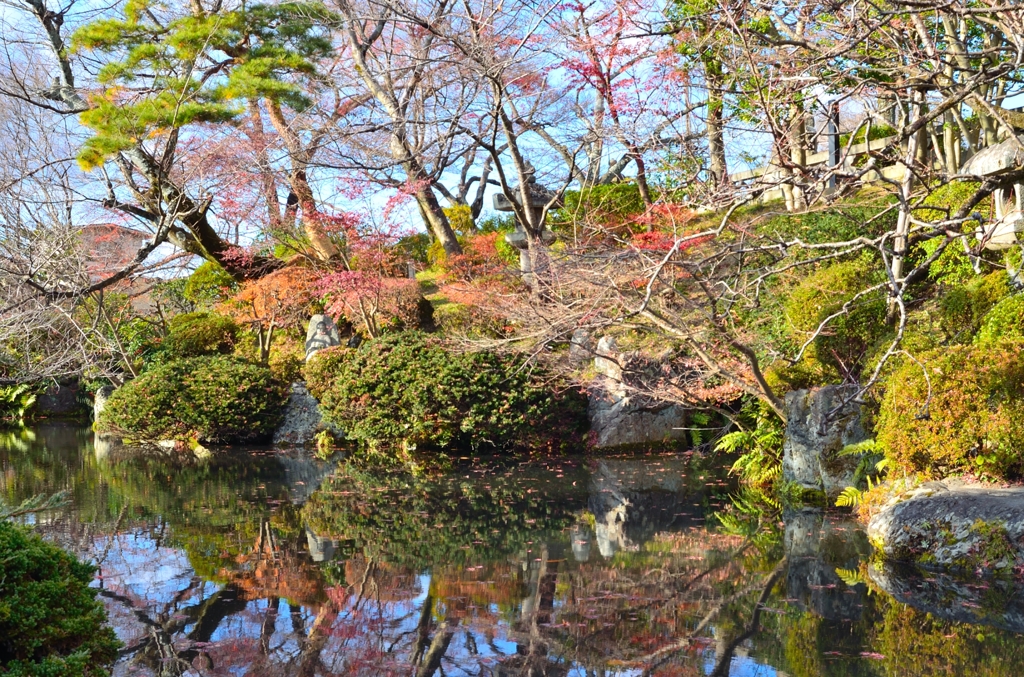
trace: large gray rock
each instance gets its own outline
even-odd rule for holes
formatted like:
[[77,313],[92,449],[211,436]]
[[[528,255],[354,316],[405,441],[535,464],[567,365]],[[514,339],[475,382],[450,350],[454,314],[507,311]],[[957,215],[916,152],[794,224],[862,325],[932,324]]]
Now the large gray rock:
[[307,525],[306,530],[308,549],[312,560],[317,563],[327,562],[333,560],[337,548],[337,544],[334,540],[316,535]]
[[276,446],[283,444],[300,446],[312,442],[315,435],[322,430],[328,429],[337,437],[341,437],[341,431],[324,422],[321,410],[317,401],[309,392],[303,383],[296,382],[292,384],[282,423],[274,433],[273,442]]
[[331,475],[334,469],[334,465],[316,458],[301,450],[294,450],[277,455],[277,460],[284,471],[284,481],[288,489],[290,501],[294,505],[302,505],[317,491],[324,480]]
[[856,457],[838,455],[845,446],[864,441],[869,438],[863,426],[860,404],[848,403],[839,408],[845,397],[850,397],[855,391],[856,386],[828,386],[817,389],[792,391],[786,395],[787,421],[783,452],[783,480],[797,483],[806,489],[823,491],[828,497],[834,497],[853,484],[853,475],[860,460]]
[[94,395],[93,412],[93,420],[96,421],[105,408],[108,399],[113,393],[115,389],[113,385],[107,385],[99,388]]
[[845,527],[824,519],[824,514],[821,510],[804,509],[784,512],[784,548],[788,562],[786,578],[786,597],[792,600],[792,604],[819,617],[834,620],[855,621],[863,616],[863,606],[867,592],[864,586],[847,586],[837,573],[837,569],[858,570],[860,560],[871,552],[863,538],[858,539],[845,532]]
[[686,439],[686,413],[683,408],[672,404],[647,402],[645,398],[637,398],[629,394],[610,379],[603,377],[594,382],[588,392],[588,408],[592,445],[596,449],[608,449],[626,447],[647,447]]
[[79,399],[82,389],[78,381],[70,381],[51,385],[37,397],[34,407],[36,413],[43,416],[56,418],[80,416],[88,413],[87,405],[83,406]]
[[905,494],[895,497],[870,519],[867,532],[871,544],[889,560],[913,562],[924,566],[976,570],[1006,571],[1024,566],[1024,488],[992,488],[984,486],[941,482],[929,482]]
[[616,351],[615,339],[606,336],[601,338],[597,344],[594,365],[600,375],[592,384],[588,391],[588,412],[593,448],[600,449],[652,446],[658,444],[669,443],[686,438],[687,412],[683,407],[669,403],[654,401],[631,392],[623,381],[623,364],[626,360],[626,356]]
[[[588,485],[588,510],[594,516],[593,539],[602,557],[611,558],[619,551],[636,551],[656,534],[669,529],[678,530],[703,526],[704,515],[701,507],[709,488],[702,483],[686,488],[685,475],[692,470],[687,460],[677,457],[661,457],[654,472],[649,460],[602,459],[595,462]],[[573,551],[577,549],[574,535]]]
[[584,328],[578,328],[573,333],[570,341],[569,354],[569,361],[574,366],[579,366],[583,365],[591,359],[594,353],[594,349],[591,332]]
[[307,362],[319,350],[340,345],[341,341],[337,326],[330,316],[322,314],[312,315],[308,325],[305,343],[305,358]]

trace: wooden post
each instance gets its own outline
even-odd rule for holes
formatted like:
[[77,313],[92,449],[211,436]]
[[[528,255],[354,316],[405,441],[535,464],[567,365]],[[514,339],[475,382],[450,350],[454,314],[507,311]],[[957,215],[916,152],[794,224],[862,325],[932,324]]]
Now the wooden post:
[[833,102],[829,109],[827,127],[828,155],[828,163],[829,167],[832,171],[829,176],[828,183],[828,190],[831,192],[836,190],[837,183],[834,171],[840,164],[839,110],[837,102]]

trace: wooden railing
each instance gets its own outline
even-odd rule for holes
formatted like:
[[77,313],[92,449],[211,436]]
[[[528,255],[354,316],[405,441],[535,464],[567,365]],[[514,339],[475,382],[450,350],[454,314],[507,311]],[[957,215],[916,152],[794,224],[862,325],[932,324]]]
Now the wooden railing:
[[[741,190],[751,190],[763,189],[757,201],[765,202],[783,198],[784,194],[781,186],[789,181],[790,171],[778,164],[771,163],[764,166],[728,175],[730,182]],[[891,136],[853,145],[849,149],[843,148],[829,150],[809,154],[801,166],[805,169],[824,166],[830,169],[834,168],[841,172],[853,170],[856,158],[871,152],[899,145],[899,137]],[[867,182],[880,181],[882,178],[900,181],[905,175],[906,167],[901,161],[894,164],[871,170],[861,180]]]

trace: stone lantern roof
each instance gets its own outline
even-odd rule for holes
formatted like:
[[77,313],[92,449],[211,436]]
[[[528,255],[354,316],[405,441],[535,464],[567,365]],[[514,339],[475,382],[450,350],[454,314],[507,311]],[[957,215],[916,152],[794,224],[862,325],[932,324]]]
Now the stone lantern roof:
[[[986,249],[996,250],[1009,248],[1021,242],[1020,233],[1024,232],[1024,211],[1021,206],[1024,195],[1024,185],[1020,181],[1002,186],[993,191],[995,219],[978,228],[977,236]],[[1009,138],[999,143],[981,150],[970,158],[961,169],[961,173],[981,178],[992,178],[1024,167],[1024,135],[1016,138]]]
[[982,149],[971,157],[963,166],[961,170],[961,174],[968,174],[981,178],[985,178],[1021,168],[1024,164],[1024,134],[1016,139],[1009,138],[995,145]]

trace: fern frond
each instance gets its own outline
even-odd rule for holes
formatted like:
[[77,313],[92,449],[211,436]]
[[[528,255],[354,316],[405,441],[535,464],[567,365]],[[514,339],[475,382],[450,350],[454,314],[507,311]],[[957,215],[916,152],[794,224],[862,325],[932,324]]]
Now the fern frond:
[[878,454],[882,453],[880,446],[874,439],[869,439],[858,443],[847,445],[837,453],[840,456],[857,456],[865,454]]
[[753,435],[747,431],[735,431],[724,435],[720,438],[715,448],[718,452],[732,453],[746,448],[751,445]]
[[838,507],[855,507],[861,503],[863,498],[863,492],[854,487],[846,487],[837,498],[835,505]]
[[865,577],[860,570],[855,570],[836,568],[835,571],[837,575],[846,585],[851,587],[858,584],[866,583]]

